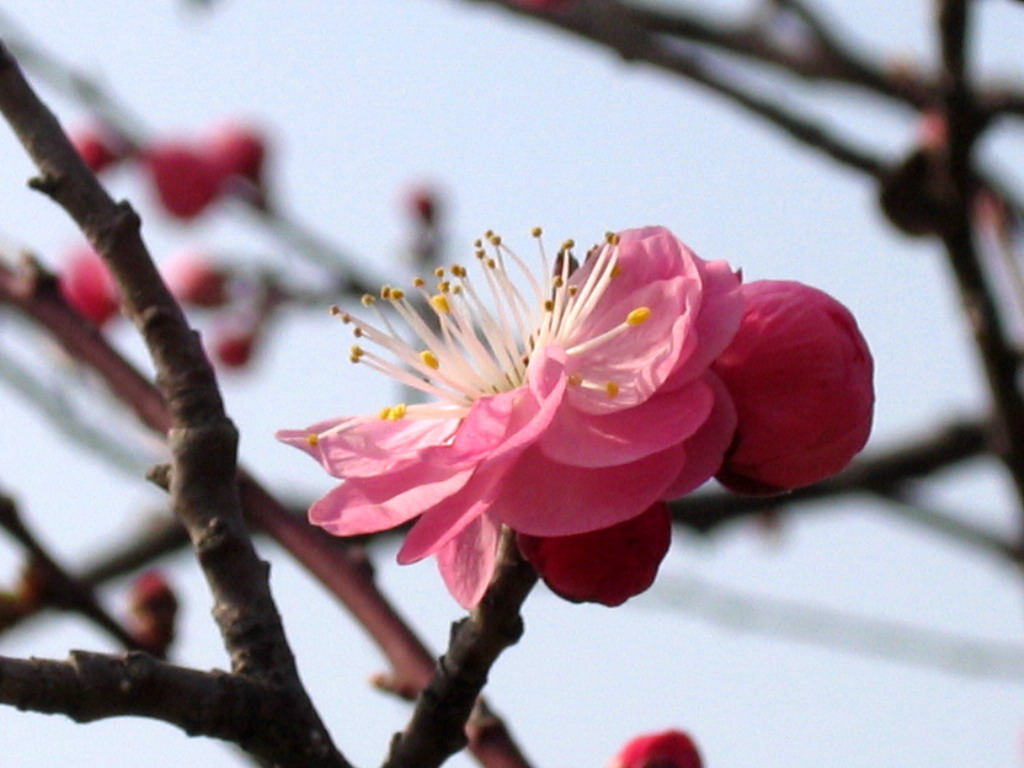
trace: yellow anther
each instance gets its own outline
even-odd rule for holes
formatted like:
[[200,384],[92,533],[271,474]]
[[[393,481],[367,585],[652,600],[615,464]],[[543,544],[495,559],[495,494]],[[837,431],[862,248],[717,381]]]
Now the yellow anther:
[[651,315],[651,310],[647,307],[638,307],[630,312],[627,316],[626,321],[626,325],[635,326],[640,325],[648,321]]
[[364,333],[362,328],[358,327],[357,327],[353,329],[353,336],[357,338],[359,338],[363,337]]
[[396,288],[392,288],[390,292],[389,298],[393,301],[398,301],[402,300],[405,296],[404,290]]
[[386,300],[391,298],[392,287],[386,285],[381,287],[380,292],[380,297]]
[[578,286],[574,285],[570,286],[569,285],[568,292],[569,296],[575,296],[578,292]]
[[437,287],[439,291],[443,293],[447,293],[450,291],[451,285],[449,281],[445,280],[439,282]]
[[430,298],[430,303],[434,310],[440,314],[448,314],[451,310],[447,297],[443,294],[436,294]]
[[577,374],[569,375],[568,384],[575,386],[579,386],[583,384],[583,379],[581,375]]
[[556,275],[553,279],[552,283],[555,288],[560,288],[564,286],[564,281],[561,275]]
[[531,235],[536,238],[540,238],[543,233],[542,227],[536,226],[531,229]]
[[496,247],[501,245],[502,241],[501,237],[493,233],[488,239],[491,244]]
[[621,274],[622,270],[621,266],[617,262],[612,268],[610,275],[611,278],[614,278]]
[[329,310],[332,316],[337,316],[343,313],[338,305],[332,305]]
[[420,360],[428,367],[435,370],[440,367],[439,361],[434,353],[429,350],[424,350],[419,353]]
[[401,404],[401,403],[392,407],[389,411],[388,420],[396,421],[401,419],[406,415],[407,409],[406,404]]
[[459,285],[455,285],[454,287],[453,285],[451,292],[456,295],[458,295],[462,293],[462,287]]
[[357,345],[352,345],[350,352],[350,361],[354,363],[358,362],[364,356],[365,352],[361,347]]
[[391,409],[390,407],[385,407],[377,414],[381,420],[388,420]]
[[443,277],[445,273],[445,269],[443,267],[439,267],[434,270],[434,276],[439,278]]
[[619,386],[616,382],[612,381],[608,381],[605,385],[605,390],[607,395],[609,399],[616,397],[619,392]]
[[467,274],[467,270],[463,267],[459,265],[455,265],[451,267],[452,274],[456,277],[461,278],[465,278]]
[[475,257],[479,260],[482,260],[486,258],[486,252],[481,249],[479,249],[474,252]]
[[611,245],[618,245],[620,239],[618,234],[611,232],[607,232],[605,236],[606,242]]
[[478,239],[474,240],[473,245],[475,249],[479,249],[482,248],[482,240],[478,238]]
[[487,267],[491,269],[495,269],[496,267],[496,261],[492,258],[490,258],[485,261]]
[[568,251],[575,247],[575,241],[572,239],[568,239],[562,243],[561,250]]
[[306,440],[307,444],[312,447],[316,447],[319,442],[319,437],[316,433],[311,433],[307,435]]
[[340,316],[342,321],[347,324],[352,322],[353,318],[349,313],[343,312]]
[[361,298],[361,303],[365,306],[369,307],[376,301],[375,297],[369,294],[364,294]]
[[544,307],[545,311],[549,312],[553,311],[554,307],[554,302],[550,300],[546,300],[544,303]]
[[416,277],[413,281],[413,286],[419,288],[417,287],[422,287],[425,285],[425,281],[421,277]]

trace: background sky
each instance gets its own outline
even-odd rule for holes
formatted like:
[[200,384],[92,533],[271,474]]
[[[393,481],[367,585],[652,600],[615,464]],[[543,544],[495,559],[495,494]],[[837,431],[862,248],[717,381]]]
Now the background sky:
[[[609,229],[666,224],[706,259],[727,259],[752,279],[795,278],[826,289],[852,308],[875,354],[878,405],[872,448],[882,448],[984,407],[986,394],[941,254],[929,243],[911,242],[890,230],[873,207],[875,191],[863,179],[805,151],[696,87],[485,4],[447,0],[219,2],[207,13],[176,2],[6,0],[2,11],[46,48],[104,82],[158,137],[188,136],[228,116],[252,120],[272,135],[271,182],[277,195],[293,215],[355,257],[382,281],[407,273],[400,256],[409,232],[400,201],[411,184],[431,179],[448,191],[450,259],[465,259],[472,240],[491,227],[529,255],[531,226],[542,224],[551,242],[596,240]],[[789,518],[776,537],[748,524],[703,539],[679,533],[656,587],[618,610],[570,605],[539,587],[526,605],[527,635],[497,663],[488,694],[537,766],[601,767],[631,735],[675,726],[693,732],[711,768],[817,766],[931,768],[938,765],[1021,766],[1024,660],[1020,574],[1006,564],[949,542],[863,499],[851,499]],[[377,379],[347,364],[348,335],[324,310],[289,313],[249,373],[222,378],[229,411],[242,431],[242,460],[276,492],[314,498],[332,485],[310,460],[272,440],[273,431],[347,413],[374,411],[391,399]],[[89,456],[13,392],[0,389],[0,485],[19,499],[26,519],[68,563],[80,563],[161,508],[161,493]],[[404,725],[410,708],[366,684],[385,664],[357,627],[284,553],[263,542],[261,552],[273,562],[273,586],[306,683],[340,747],[357,766],[379,764],[391,733]],[[783,598],[1021,649],[997,675],[912,664],[787,639],[767,630],[780,620],[694,590],[695,580],[747,595],[761,609]],[[87,725],[0,709],[3,765],[235,766],[248,764],[218,742],[189,739],[165,724],[122,719]],[[113,194],[128,197],[144,215],[144,234],[159,260],[190,244],[219,249],[315,275],[241,211],[226,205],[187,227],[170,221],[153,206],[147,188],[126,171],[109,177]],[[6,255],[27,246],[55,265],[77,234],[62,212],[23,183],[33,170],[7,130],[0,130],[0,237]],[[932,66],[931,2],[829,1],[830,14],[861,46],[896,60]],[[459,612],[430,562],[398,569],[388,546],[377,557],[383,588],[436,649]],[[976,464],[946,475],[930,500],[995,532],[1013,533],[1016,521],[1006,483],[995,468]],[[868,99],[820,90],[826,122],[894,158],[914,144],[915,116],[889,113]],[[204,669],[226,665],[198,572],[186,553],[165,562],[186,605],[175,660]],[[981,2],[977,50],[986,73],[1020,73],[1024,12],[1018,4]],[[0,637],[0,654],[64,658],[70,648],[114,650],[106,639],[76,622],[50,617]],[[0,313],[0,350],[56,371],[51,350],[12,316]],[[1012,179],[1022,160],[1020,129],[1006,129],[984,151]],[[66,125],[82,122],[87,112],[35,78]],[[134,436],[130,416],[96,405],[97,420]],[[16,548],[1,541],[0,578],[12,581],[20,562]],[[139,344],[126,329],[115,333],[118,344],[142,361]],[[709,11],[738,12],[743,2],[704,2]],[[66,365],[54,380],[79,386]]]

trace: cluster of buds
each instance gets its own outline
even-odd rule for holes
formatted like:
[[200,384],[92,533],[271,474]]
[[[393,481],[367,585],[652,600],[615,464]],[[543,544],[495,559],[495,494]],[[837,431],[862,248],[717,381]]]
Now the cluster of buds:
[[86,126],[72,133],[71,139],[83,160],[97,174],[127,161],[135,161],[147,174],[161,208],[173,217],[182,220],[190,220],[198,216],[226,195],[242,196],[259,205],[266,205],[264,169],[267,152],[264,136],[252,127],[236,122],[226,122],[193,139],[174,139],[154,141],[144,146],[137,146],[111,128],[104,126]]
[[[183,307],[214,313],[208,350],[215,363],[227,369],[243,369],[251,362],[261,340],[266,313],[254,310],[253,306],[266,298],[262,290],[235,290],[236,283],[245,283],[233,270],[202,250],[186,249],[173,256],[161,266],[161,272],[170,291]],[[66,301],[80,314],[101,328],[109,327],[119,317],[120,295],[116,282],[102,258],[86,244],[78,244],[68,250],[58,276],[59,287]]]

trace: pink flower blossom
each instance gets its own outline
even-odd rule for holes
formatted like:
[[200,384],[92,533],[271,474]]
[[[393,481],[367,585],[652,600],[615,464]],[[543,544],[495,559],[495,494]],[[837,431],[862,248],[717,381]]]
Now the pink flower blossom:
[[679,730],[670,730],[633,738],[609,764],[609,768],[702,768],[703,763],[695,744],[689,735]]
[[671,515],[665,502],[659,501],[637,516],[609,527],[576,535],[553,537],[537,537],[519,534],[517,540],[520,551],[536,570],[551,590],[571,602],[592,602],[614,607],[649,588],[654,580],[661,562],[669,550],[671,538]]
[[[733,435],[735,416],[728,394],[709,366],[731,341],[743,311],[738,279],[725,262],[702,262],[665,228],[653,227],[611,235],[572,272],[572,242],[564,243],[553,268],[541,248],[542,272],[538,277],[494,234],[476,246],[482,281],[460,266],[437,270],[437,285],[416,281],[415,291],[432,317],[425,320],[403,290],[385,286],[379,299],[364,297],[363,304],[381,318],[376,325],[339,311],[359,339],[350,356],[431,397],[432,402],[386,407],[377,416],[345,417],[278,433],[278,438],[309,453],[342,482],[310,508],[310,521],[339,536],[376,532],[415,520],[397,557],[407,564],[435,554],[449,590],[464,607],[476,605],[493,574],[501,526],[532,536],[567,536],[602,529],[635,517],[657,501],[689,492],[716,472]],[[403,319],[418,340],[409,344],[397,334],[385,310]],[[518,268],[529,289],[520,290],[509,273]]]
[[713,367],[731,393],[739,417],[736,438],[717,477],[725,486],[742,493],[775,493],[817,482],[842,470],[867,441],[871,427],[874,398],[872,357],[851,313],[834,298],[815,288],[791,281],[757,281],[741,287],[747,304],[740,329]]

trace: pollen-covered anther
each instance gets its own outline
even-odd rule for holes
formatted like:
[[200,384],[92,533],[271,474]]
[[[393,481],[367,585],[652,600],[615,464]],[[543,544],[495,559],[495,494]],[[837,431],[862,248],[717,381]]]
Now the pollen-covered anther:
[[430,297],[430,303],[434,310],[440,314],[448,314],[451,310],[447,297],[443,294],[437,294]]
[[435,370],[439,369],[440,363],[435,354],[429,350],[424,350],[419,353],[420,360],[428,367]]
[[500,236],[493,233],[489,235],[488,240],[490,244],[496,247],[501,245],[502,241]]
[[434,276],[438,278],[443,278],[445,274],[445,270],[443,267],[439,267],[434,270]]
[[614,246],[619,244],[620,239],[618,234],[613,232],[607,232],[605,238],[607,243]]
[[467,270],[460,265],[453,265],[451,269],[452,274],[456,277],[461,279],[467,277]]
[[307,444],[311,447],[316,447],[319,442],[319,435],[315,433],[311,433],[307,435],[306,440]]
[[637,326],[649,321],[651,314],[651,309],[648,307],[638,307],[630,312],[627,316],[625,323],[631,326]]
[[531,235],[536,238],[542,237],[543,232],[542,227],[536,226],[531,229]]
[[365,351],[361,347],[357,345],[353,345],[350,350],[350,362],[357,363],[365,355]]
[[364,294],[360,300],[363,305],[367,307],[371,306],[376,302],[376,298],[370,294]]
[[579,374],[573,374],[568,377],[567,381],[569,385],[574,386],[581,386],[583,382],[583,377]]
[[401,403],[394,406],[383,408],[378,414],[380,419],[388,421],[397,421],[401,419],[406,415],[407,409],[406,404],[401,404]]
[[575,241],[572,239],[568,239],[563,242],[561,246],[561,250],[565,251],[569,251],[575,247]]
[[396,288],[392,288],[388,297],[391,301],[399,301],[405,298],[405,294],[404,290]]
[[612,268],[610,274],[610,278],[614,278],[622,273],[622,268],[617,262]]
[[617,396],[620,390],[619,386],[616,382],[612,381],[607,381],[604,388],[609,400]]
[[413,286],[418,288],[424,287],[425,283],[424,279],[420,277],[413,278]]
[[331,315],[336,316],[343,315],[342,311],[338,305],[332,305],[329,309]]
[[545,300],[544,305],[545,311],[550,312],[554,311],[554,302],[551,300]]

